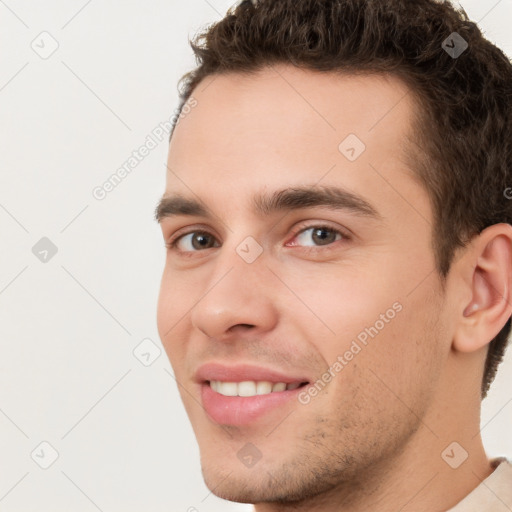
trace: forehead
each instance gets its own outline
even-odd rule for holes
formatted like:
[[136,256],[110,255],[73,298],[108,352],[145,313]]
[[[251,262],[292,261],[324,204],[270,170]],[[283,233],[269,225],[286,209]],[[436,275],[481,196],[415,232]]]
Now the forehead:
[[[179,193],[190,197],[192,193],[201,197],[210,197],[212,191],[235,200],[237,196],[246,196],[257,190],[282,188],[301,184],[342,185],[351,190],[364,191],[371,195],[374,189],[385,189],[389,200],[390,184],[398,179],[405,182],[405,188],[416,188],[413,194],[422,194],[404,152],[412,135],[411,124],[416,107],[414,94],[402,81],[393,76],[372,74],[358,75],[327,73],[305,70],[281,64],[251,74],[231,73],[207,77],[192,92],[197,104],[179,121],[170,144],[166,193]],[[424,215],[429,216],[428,207],[425,203]]]
[[[355,75],[330,72],[320,72],[300,69],[290,65],[278,64],[249,74],[235,73],[207,76],[192,93],[198,104],[180,120],[174,140],[220,144],[223,149],[231,142],[246,142],[249,137],[258,134],[257,144],[260,140],[271,147],[275,147],[292,138],[307,137],[317,142],[322,138],[330,146],[345,134],[357,131],[360,138],[371,143],[375,134],[402,135],[409,131],[411,115],[415,109],[413,92],[397,77],[387,74],[365,74]],[[222,142],[226,135],[230,135],[230,140]],[[395,133],[389,134],[390,126]]]

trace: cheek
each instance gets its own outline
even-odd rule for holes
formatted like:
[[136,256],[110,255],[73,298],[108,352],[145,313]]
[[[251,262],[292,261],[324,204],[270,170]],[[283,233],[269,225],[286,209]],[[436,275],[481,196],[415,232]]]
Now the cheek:
[[364,337],[365,328],[369,328],[378,322],[379,331],[384,327],[380,318],[381,313],[393,320],[399,313],[392,307],[399,297],[389,282],[379,283],[377,276],[383,272],[371,272],[370,268],[364,269],[362,265],[357,268],[352,264],[338,264],[330,266],[325,265],[315,268],[311,265],[303,267],[300,272],[287,271],[289,275],[282,277],[296,297],[291,297],[289,289],[281,291],[287,298],[288,313],[307,329],[310,340],[328,361],[343,353],[353,339],[361,334],[360,338]]
[[[343,355],[343,369],[333,388],[333,395],[346,394],[348,389],[353,390],[379,410],[382,403],[386,403],[401,414],[408,412],[402,410],[404,403],[423,408],[434,391],[446,351],[443,347],[443,328],[439,320],[442,306],[434,300],[427,282],[424,288],[417,290],[408,297],[404,292],[392,305],[385,294],[368,305],[369,314],[364,313],[364,308],[357,316],[357,321],[347,317],[346,336],[341,337],[337,350],[331,350],[328,361],[335,361],[338,353]],[[384,416],[390,412],[383,408],[381,412]]]
[[[164,269],[160,285],[157,310],[157,317],[158,323],[172,325],[185,315],[188,310],[192,308],[194,304],[201,295],[201,289],[194,283],[195,275],[193,272],[179,272],[167,265]],[[181,322],[176,327],[181,327]]]
[[191,303],[189,306],[190,285],[180,284],[170,272],[164,271],[160,286],[157,307],[157,327],[160,339],[165,349],[172,364],[174,357],[179,355],[180,350],[182,349],[179,340],[185,340],[184,330],[186,327],[187,311],[191,308]]
[[[396,256],[387,255],[378,261],[364,263],[360,258],[357,265],[348,263],[314,268],[304,266],[301,272],[288,271],[288,275],[282,278],[300,300],[290,297],[288,314],[304,327],[309,341],[329,366],[346,353],[348,362],[357,360],[358,364],[371,365],[383,363],[389,367],[389,372],[402,371],[401,362],[409,361],[415,366],[430,348],[423,345],[417,346],[418,340],[423,338],[426,327],[433,315],[431,298],[432,276],[412,293],[413,283],[419,282],[427,272],[414,271],[405,260],[402,266]],[[289,291],[283,289],[283,294],[290,295]]]

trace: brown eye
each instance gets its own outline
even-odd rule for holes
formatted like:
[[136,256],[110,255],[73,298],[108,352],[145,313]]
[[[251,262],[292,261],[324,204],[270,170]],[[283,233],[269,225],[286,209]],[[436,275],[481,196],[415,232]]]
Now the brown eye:
[[292,245],[300,245],[314,247],[330,245],[336,241],[346,238],[342,232],[333,228],[326,226],[311,226],[304,229],[297,234],[295,238],[300,243]]
[[312,239],[320,245],[325,245],[336,241],[336,232],[328,228],[321,227],[319,228],[314,228],[312,234]]
[[180,252],[196,252],[202,249],[207,249],[215,246],[215,239],[211,234],[203,231],[194,231],[182,235],[178,237],[172,242],[168,244],[169,248],[177,249]]
[[191,240],[192,246],[196,249],[203,249],[213,247],[213,237],[207,233],[197,232],[193,232]]

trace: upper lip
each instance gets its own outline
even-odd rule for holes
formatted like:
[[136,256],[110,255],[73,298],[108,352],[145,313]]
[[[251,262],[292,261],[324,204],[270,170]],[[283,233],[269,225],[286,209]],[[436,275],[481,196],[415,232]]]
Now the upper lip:
[[288,375],[272,369],[246,364],[242,364],[231,366],[219,363],[210,362],[199,367],[195,375],[196,380],[201,383],[207,381],[241,382],[246,381],[269,381],[274,383],[281,382],[289,384],[299,382],[297,383],[309,382],[309,379],[303,375]]

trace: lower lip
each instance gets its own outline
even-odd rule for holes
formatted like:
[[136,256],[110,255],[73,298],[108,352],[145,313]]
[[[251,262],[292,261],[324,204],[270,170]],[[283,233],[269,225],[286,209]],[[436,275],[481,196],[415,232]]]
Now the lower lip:
[[204,383],[201,387],[201,396],[203,405],[207,413],[214,422],[224,425],[242,426],[250,424],[294,398],[304,389],[305,385],[295,389],[248,397],[233,396],[235,397],[226,396],[216,392],[210,387],[209,383]]

